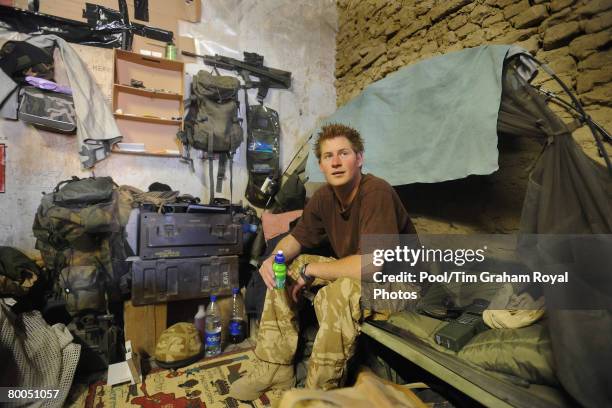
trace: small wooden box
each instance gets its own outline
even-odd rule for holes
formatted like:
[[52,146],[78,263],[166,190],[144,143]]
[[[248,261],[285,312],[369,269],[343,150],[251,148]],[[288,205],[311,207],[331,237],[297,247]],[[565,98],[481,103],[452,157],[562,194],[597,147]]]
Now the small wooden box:
[[124,321],[125,339],[131,341],[133,350],[142,355],[154,356],[156,344],[162,332],[166,329],[167,321],[167,304],[160,304],[141,306],[133,306],[130,300],[124,303]]

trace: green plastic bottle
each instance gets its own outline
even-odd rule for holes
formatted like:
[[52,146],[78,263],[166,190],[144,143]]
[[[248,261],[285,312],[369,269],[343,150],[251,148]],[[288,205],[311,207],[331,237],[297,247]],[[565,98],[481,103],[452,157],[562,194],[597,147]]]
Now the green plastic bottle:
[[275,276],[275,283],[276,289],[285,289],[285,284],[287,273],[287,268],[285,262],[285,258],[282,250],[279,250],[274,259],[274,262],[272,268],[274,272]]

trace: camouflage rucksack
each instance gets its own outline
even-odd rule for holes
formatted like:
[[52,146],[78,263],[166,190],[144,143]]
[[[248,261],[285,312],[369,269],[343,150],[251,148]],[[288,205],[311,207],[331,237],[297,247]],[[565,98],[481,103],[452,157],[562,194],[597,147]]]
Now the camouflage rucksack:
[[182,142],[194,148],[212,153],[233,153],[243,141],[243,134],[238,117],[238,92],[240,88],[240,82],[236,78],[229,76],[215,76],[205,71],[199,71],[193,78],[191,96],[191,103],[185,123],[185,129],[178,134]]
[[48,268],[54,272],[66,302],[68,311],[73,315],[86,311],[106,312],[107,300],[118,297],[118,284],[120,277],[125,271],[116,266],[126,257],[122,225],[119,214],[118,201],[119,196],[111,177],[80,179],[76,178],[59,183],[52,194],[44,195],[38,208],[33,227],[34,234],[37,239],[36,246]]
[[46,264],[51,268],[55,254],[47,254],[48,246],[52,252],[66,249],[72,244],[82,244],[84,239],[86,247],[93,234],[114,233],[121,231],[117,205],[117,192],[107,187],[113,180],[109,178],[93,179],[74,179],[59,183],[52,194],[45,194],[37,211],[33,227],[34,234],[37,239],[36,248],[40,250]]
[[231,167],[231,157],[243,141],[243,133],[238,114],[239,109],[238,94],[240,83],[238,79],[230,76],[213,75],[203,70],[194,75],[191,90],[190,104],[183,128],[176,135],[185,147],[185,159],[192,161],[189,155],[190,147],[208,152],[210,183],[210,200],[211,204],[214,198],[213,157],[214,153],[219,153],[219,166],[217,176],[216,191],[220,193],[222,189],[222,182],[225,176],[225,167],[229,157]]

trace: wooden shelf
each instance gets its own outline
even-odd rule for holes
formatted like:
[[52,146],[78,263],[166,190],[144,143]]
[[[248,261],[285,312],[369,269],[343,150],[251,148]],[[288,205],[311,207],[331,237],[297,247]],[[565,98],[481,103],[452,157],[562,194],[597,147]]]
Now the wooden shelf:
[[121,150],[115,146],[112,151],[115,153],[127,154],[145,156],[167,157],[172,158],[176,158],[181,157],[180,153],[169,153],[166,151],[141,151]]
[[118,84],[114,84],[114,86],[118,91],[140,96],[158,99],[174,100],[181,101],[183,100],[183,95],[174,93],[166,92],[162,92],[145,89],[141,88],[137,88],[125,85]]
[[127,61],[137,64],[165,70],[171,70],[179,72],[182,74],[184,65],[182,61],[171,60],[151,56],[147,56],[140,54],[122,50],[116,48],[116,58]]
[[171,125],[181,125],[182,121],[183,120],[179,120],[165,119],[148,117],[140,116],[114,113],[115,118],[140,122],[156,124]]
[[[122,149],[118,146],[113,146],[113,152],[142,156],[170,157],[175,158],[181,157],[182,147],[176,136],[183,127],[184,106],[183,102],[184,86],[184,62],[142,55],[116,49],[114,54],[113,105],[113,113],[120,109],[120,113],[114,113],[114,117],[123,137],[122,143],[132,143],[144,146],[144,150],[132,150]],[[138,88],[128,85],[133,78],[142,81],[147,88]],[[154,91],[154,89],[163,89],[169,92]]]

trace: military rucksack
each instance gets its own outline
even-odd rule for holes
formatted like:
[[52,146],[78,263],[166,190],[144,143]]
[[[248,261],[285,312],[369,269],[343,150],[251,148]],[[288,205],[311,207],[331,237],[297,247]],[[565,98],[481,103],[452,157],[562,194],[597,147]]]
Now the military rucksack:
[[196,149],[218,153],[233,153],[243,141],[243,135],[238,116],[238,92],[240,88],[239,79],[229,76],[216,76],[204,71],[200,71],[193,77],[191,101],[185,124],[185,128],[180,137],[183,142]]
[[65,300],[68,311],[73,315],[87,311],[106,312],[108,299],[117,297],[120,275],[126,271],[119,269],[117,260],[124,260],[126,256],[123,235],[124,230],[119,215],[119,196],[112,179],[108,177],[81,179],[75,177],[58,184],[52,193],[43,196],[34,221],[33,230],[36,240],[36,248],[40,251],[47,268],[53,271]]
[[100,178],[80,179],[76,177],[71,180],[63,181],[57,185],[52,194],[45,194],[37,211],[33,227],[34,234],[37,239],[36,248],[40,250],[44,260],[48,267],[53,267],[51,263],[56,255],[46,253],[49,246],[52,253],[64,249],[74,243],[83,244],[89,241],[93,234],[120,232],[121,228],[117,207],[117,193],[111,189],[109,195],[109,185],[113,186],[111,178]]
[[178,132],[177,136],[185,147],[186,159],[190,160],[189,153],[190,147],[208,152],[211,198],[211,203],[214,198],[213,186],[214,182],[213,173],[213,154],[218,153],[220,158],[216,188],[217,192],[221,192],[222,182],[225,175],[225,167],[228,157],[230,158],[243,141],[243,133],[238,116],[239,105],[238,98],[240,83],[238,79],[230,76],[213,75],[202,70],[193,77],[189,109],[184,124],[184,129]]

